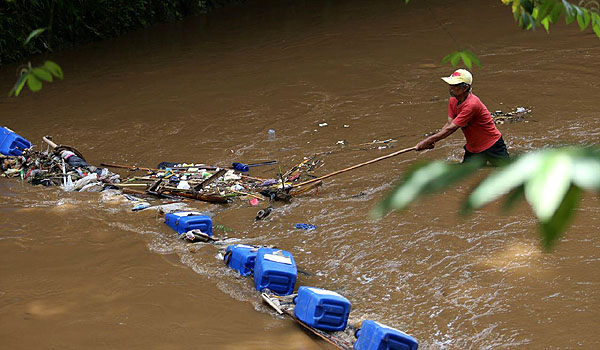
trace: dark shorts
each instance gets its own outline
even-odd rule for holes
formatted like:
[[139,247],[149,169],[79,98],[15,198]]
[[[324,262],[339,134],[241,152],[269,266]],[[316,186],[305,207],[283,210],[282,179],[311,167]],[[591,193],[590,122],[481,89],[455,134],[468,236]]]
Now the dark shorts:
[[497,166],[509,160],[509,155],[505,144],[501,136],[500,139],[489,148],[479,153],[473,153],[464,148],[465,152],[463,160],[463,163],[467,162],[474,159],[474,157],[483,156],[487,163],[488,162],[493,166]]

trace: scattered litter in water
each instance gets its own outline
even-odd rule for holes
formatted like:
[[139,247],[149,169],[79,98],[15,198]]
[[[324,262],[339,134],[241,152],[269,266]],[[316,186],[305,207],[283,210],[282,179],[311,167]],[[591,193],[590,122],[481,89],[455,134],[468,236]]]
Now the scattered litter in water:
[[303,223],[298,223],[294,225],[295,228],[305,230],[313,230],[317,228],[317,226],[315,225]]

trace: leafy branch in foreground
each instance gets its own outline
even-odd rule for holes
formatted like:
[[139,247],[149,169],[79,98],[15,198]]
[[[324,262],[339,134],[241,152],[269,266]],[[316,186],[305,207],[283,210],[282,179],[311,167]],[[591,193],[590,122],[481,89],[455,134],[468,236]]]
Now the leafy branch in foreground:
[[[511,207],[517,200],[524,198],[531,206],[540,224],[540,232],[544,248],[550,249],[568,226],[584,190],[594,191],[600,194],[600,149],[589,148],[564,147],[566,148],[547,149],[527,154],[513,160],[489,174],[483,181],[472,190],[463,205],[462,212],[466,215],[506,194],[505,208]],[[419,165],[409,171],[398,185],[378,205],[372,213],[377,217],[381,217],[390,210],[403,209],[422,196],[439,191],[475,173],[476,169],[482,166],[482,161],[464,164],[450,164],[440,161]]]
[[[592,29],[598,38],[600,38],[600,14],[598,13],[600,6],[598,2],[594,0],[582,1],[577,6],[565,0],[501,0],[504,4],[512,7],[513,16],[521,28],[529,30],[535,30],[536,26],[543,26],[548,33],[550,24],[555,24],[560,18],[564,16],[566,24],[570,24],[576,21],[582,31],[591,26]],[[473,52],[466,50],[461,50],[450,53],[442,59],[441,63],[449,63],[455,68],[462,59],[465,66],[471,69],[474,62],[478,67],[482,67],[479,59]]]
[[[501,0],[504,4],[512,6],[513,16],[521,28],[534,30],[536,26],[542,25],[549,32],[549,24],[555,24],[560,17],[564,16],[567,25],[577,20],[581,32],[591,25],[593,31],[600,39],[600,14],[597,13],[598,9],[598,3],[593,1],[588,2],[588,6],[595,9],[596,12],[585,7],[575,5],[565,0]],[[586,4],[583,1],[579,4]]]
[[30,63],[19,71],[19,78],[9,93],[9,96],[14,95],[18,97],[26,82],[31,91],[39,91],[42,87],[42,81],[51,82],[53,81],[53,76],[63,80],[63,72],[59,65],[52,61],[45,61],[43,65],[38,67],[32,67],[31,63]]
[[[63,79],[63,72],[60,66],[54,62],[48,60],[41,66],[33,68],[31,62],[19,70],[18,75],[18,79],[10,91],[8,96],[19,96],[26,83],[30,90],[34,92],[39,91],[42,87],[42,81],[48,82],[52,82],[54,77],[61,79]],[[46,28],[40,28],[32,31],[22,45],[28,45],[31,41],[33,39],[38,37],[48,29]]]

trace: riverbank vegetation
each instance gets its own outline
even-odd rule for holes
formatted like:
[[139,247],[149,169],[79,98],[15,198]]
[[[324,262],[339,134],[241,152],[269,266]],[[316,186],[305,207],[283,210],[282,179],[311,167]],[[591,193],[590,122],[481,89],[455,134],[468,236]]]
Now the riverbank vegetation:
[[[159,23],[178,20],[189,15],[206,12],[241,0],[75,0],[71,1],[55,0],[0,0],[0,66],[26,60],[41,53],[57,51],[105,38],[116,37],[134,29],[143,28]],[[26,40],[34,33],[35,40]]]

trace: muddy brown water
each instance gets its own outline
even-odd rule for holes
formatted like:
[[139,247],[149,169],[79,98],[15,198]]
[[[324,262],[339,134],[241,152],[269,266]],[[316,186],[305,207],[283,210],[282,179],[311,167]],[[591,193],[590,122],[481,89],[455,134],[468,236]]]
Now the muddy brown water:
[[[550,33],[519,31],[508,9],[499,2],[391,1],[254,1],[225,10],[129,34],[50,56],[65,69],[65,80],[44,86],[43,91],[0,100],[0,122],[39,145],[44,134],[81,150],[91,163],[110,162],[153,166],[162,161],[189,161],[222,164],[277,159],[285,170],[309,155],[328,151],[320,175],[418,143],[423,134],[441,127],[446,116],[447,88],[440,78],[453,70],[439,59],[459,46],[478,52],[485,66],[474,69],[474,91],[492,111],[530,105],[534,112],[527,122],[500,125],[512,155],[561,144],[593,144],[599,141],[600,41],[589,31],[581,34],[575,26],[554,25]],[[351,320],[373,319],[408,332],[419,340],[421,349],[592,349],[600,347],[600,210],[597,197],[586,195],[568,232],[551,254],[541,252],[536,223],[528,206],[520,205],[504,215],[495,204],[463,219],[456,212],[471,183],[465,183],[376,222],[367,214],[410,166],[424,159],[461,160],[463,139],[458,133],[426,153],[411,153],[329,179],[318,194],[307,194],[286,205],[277,203],[273,213],[266,221],[253,223],[257,208],[239,202],[226,206],[192,203],[184,207],[212,213],[215,222],[233,229],[227,236],[250,244],[274,244],[293,253],[300,267],[313,275],[300,275],[297,283],[339,291],[352,302]],[[213,246],[190,248],[177,239],[155,211],[130,212],[131,205],[99,193],[66,193],[57,188],[36,188],[14,180],[0,179],[0,342],[5,349],[329,349],[329,345],[309,335],[291,321],[278,318],[261,303],[250,279],[239,278],[218,260]],[[358,150],[358,144],[391,138],[398,139],[395,149]],[[0,70],[1,90],[9,92],[16,65]],[[255,176],[270,177],[278,172],[277,166],[251,169]],[[303,231],[292,228],[299,221],[318,225],[317,231]],[[276,130],[276,140],[268,141],[267,129]]]

